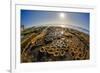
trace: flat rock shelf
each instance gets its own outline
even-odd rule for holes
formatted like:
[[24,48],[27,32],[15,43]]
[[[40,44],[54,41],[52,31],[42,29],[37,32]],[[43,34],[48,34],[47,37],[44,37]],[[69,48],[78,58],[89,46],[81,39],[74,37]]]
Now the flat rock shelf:
[[36,26],[29,28],[25,29],[22,31],[21,32],[21,63],[39,62],[58,61],[65,61],[82,60],[88,60],[90,56],[89,55],[89,34],[87,34],[81,31],[74,29],[65,27],[53,26],[43,26],[35,27]]

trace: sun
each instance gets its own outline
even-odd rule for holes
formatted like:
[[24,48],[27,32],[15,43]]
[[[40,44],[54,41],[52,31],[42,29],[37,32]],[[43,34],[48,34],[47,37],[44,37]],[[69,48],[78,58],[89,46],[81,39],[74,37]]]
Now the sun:
[[65,18],[65,14],[63,13],[59,13],[59,17],[61,18]]

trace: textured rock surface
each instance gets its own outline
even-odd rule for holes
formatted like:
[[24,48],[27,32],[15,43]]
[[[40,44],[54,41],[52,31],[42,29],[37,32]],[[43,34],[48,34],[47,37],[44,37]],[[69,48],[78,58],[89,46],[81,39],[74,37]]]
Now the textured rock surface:
[[[47,27],[46,26],[44,27],[31,28],[22,32],[25,35],[23,36],[22,34],[23,37],[21,41],[21,62],[39,62],[56,61],[60,61],[77,60],[85,60],[89,59],[89,35],[82,32],[78,31],[74,29],[69,28],[55,27],[51,27],[53,26]],[[28,32],[27,34],[24,32]]]

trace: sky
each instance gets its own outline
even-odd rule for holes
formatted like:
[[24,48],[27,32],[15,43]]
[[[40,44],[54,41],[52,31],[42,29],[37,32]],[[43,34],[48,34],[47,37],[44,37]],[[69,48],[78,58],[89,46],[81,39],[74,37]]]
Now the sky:
[[77,26],[83,28],[87,30],[89,30],[89,20],[90,14],[88,13],[84,13],[80,12],[82,13],[76,12],[68,12],[54,11],[46,11],[32,10],[21,10],[21,25],[24,25],[26,28],[34,26],[47,25],[58,25],[62,24],[66,26],[68,25]]

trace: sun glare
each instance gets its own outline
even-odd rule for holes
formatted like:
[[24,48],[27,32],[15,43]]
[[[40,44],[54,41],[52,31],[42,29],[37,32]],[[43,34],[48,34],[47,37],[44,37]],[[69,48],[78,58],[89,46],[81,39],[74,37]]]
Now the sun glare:
[[63,13],[61,13],[59,14],[60,18],[64,18],[65,16],[65,14]]

